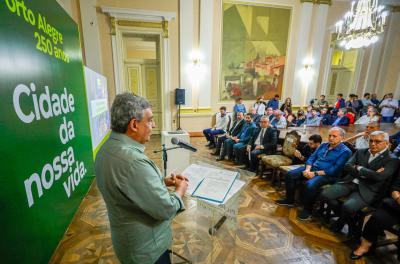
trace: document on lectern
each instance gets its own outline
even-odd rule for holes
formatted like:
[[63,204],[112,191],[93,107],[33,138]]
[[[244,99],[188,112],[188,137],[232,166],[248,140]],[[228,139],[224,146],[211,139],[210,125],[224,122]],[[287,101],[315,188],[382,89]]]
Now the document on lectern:
[[211,168],[195,164],[192,164],[181,173],[189,179],[189,184],[187,192],[191,195],[199,198],[219,203],[223,203],[232,187],[238,175],[238,172],[235,172],[221,169]]

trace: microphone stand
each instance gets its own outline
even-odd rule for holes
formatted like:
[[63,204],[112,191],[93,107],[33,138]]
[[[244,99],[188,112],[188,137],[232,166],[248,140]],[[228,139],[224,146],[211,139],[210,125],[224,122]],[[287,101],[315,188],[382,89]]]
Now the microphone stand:
[[[167,160],[168,158],[167,151],[175,149],[183,148],[180,146],[166,148],[164,143],[163,145],[162,143],[162,149],[153,151],[153,153],[157,153],[162,152],[162,153],[164,172],[163,171],[164,178],[166,178],[167,170]],[[171,250],[169,250],[169,253],[171,253],[176,256],[180,258],[184,262],[179,262],[179,264],[183,264],[185,263],[192,264],[192,262],[186,258],[179,254]]]
[[175,149],[182,148],[181,146],[172,147],[168,148],[165,147],[165,144],[162,144],[162,148],[161,150],[157,150],[153,151],[153,153],[157,153],[162,152],[163,163],[163,167],[164,171],[163,173],[164,178],[166,177],[167,169],[167,162],[168,158],[167,151]]

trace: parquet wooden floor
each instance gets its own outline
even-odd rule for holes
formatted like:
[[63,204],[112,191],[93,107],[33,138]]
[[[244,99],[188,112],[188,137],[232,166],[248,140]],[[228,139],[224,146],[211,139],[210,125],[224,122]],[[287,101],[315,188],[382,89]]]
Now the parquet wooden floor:
[[[353,246],[339,241],[344,239],[334,235],[317,221],[305,223],[296,221],[296,210],[277,206],[273,201],[283,194],[274,188],[265,180],[257,177],[253,174],[248,172],[248,177],[253,177],[241,195],[235,237],[237,242],[233,244],[225,243],[221,246],[210,248],[209,244],[204,243],[191,232],[186,232],[184,227],[192,223],[179,219],[173,223],[174,237],[174,250],[187,256],[200,260],[195,263],[210,263],[210,259],[215,263],[255,264],[262,263],[369,263],[396,263],[396,247],[387,247],[379,249],[375,255],[364,261],[352,262],[348,257]],[[63,263],[67,264],[84,263],[119,263],[113,251],[106,208],[95,181],[82,202],[75,216],[49,263]],[[200,150],[191,157],[195,159],[215,164],[227,168],[231,167],[229,163],[216,163],[214,157],[209,154],[204,138],[191,138],[191,142]],[[153,136],[151,141],[146,147],[146,153],[151,158],[161,167],[161,157],[151,152],[160,148],[160,136]],[[221,240],[221,245],[224,238],[217,238]]]

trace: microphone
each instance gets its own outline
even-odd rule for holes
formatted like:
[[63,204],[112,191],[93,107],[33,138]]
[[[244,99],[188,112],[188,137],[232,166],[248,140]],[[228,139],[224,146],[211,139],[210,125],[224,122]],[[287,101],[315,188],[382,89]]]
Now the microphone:
[[174,136],[171,140],[171,143],[175,145],[177,145],[185,149],[189,150],[193,152],[196,152],[197,150],[198,149],[192,146],[192,145],[187,142],[181,140],[175,137]]

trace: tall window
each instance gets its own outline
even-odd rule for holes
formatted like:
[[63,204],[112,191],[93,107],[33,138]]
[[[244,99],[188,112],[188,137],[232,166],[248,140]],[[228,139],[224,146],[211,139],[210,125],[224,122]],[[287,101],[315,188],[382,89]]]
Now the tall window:
[[331,102],[335,102],[336,94],[341,93],[346,97],[349,94],[355,91],[356,77],[358,70],[359,65],[358,60],[359,62],[360,53],[359,49],[345,50],[334,48],[332,55],[329,75],[328,82],[328,86],[326,91],[327,95],[327,99]]

